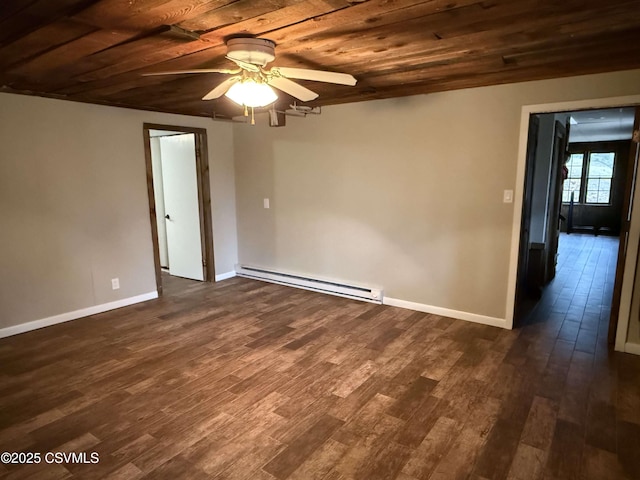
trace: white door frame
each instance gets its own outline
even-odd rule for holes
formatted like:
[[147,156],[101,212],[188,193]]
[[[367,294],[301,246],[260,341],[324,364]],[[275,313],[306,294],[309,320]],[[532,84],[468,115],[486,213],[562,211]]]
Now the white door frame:
[[[531,114],[552,113],[590,109],[625,107],[640,105],[640,95],[604,98],[522,106],[521,114],[519,142],[514,200],[514,210],[512,230],[506,308],[506,318],[507,328],[513,328],[517,272],[524,187],[526,168],[526,161],[529,120]],[[634,208],[632,214],[630,225],[629,246],[624,268],[625,272],[623,278],[619,320],[616,335],[615,349],[619,351],[625,351],[625,347],[628,328],[637,253],[640,242],[640,208]],[[640,205],[640,188],[637,188],[634,197],[635,205]]]

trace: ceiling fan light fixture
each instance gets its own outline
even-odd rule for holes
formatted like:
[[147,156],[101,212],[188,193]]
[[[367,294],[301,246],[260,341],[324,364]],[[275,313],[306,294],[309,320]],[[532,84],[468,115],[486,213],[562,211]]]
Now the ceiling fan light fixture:
[[254,108],[266,106],[276,101],[278,97],[274,90],[268,84],[261,82],[257,82],[252,79],[247,79],[240,82],[234,83],[224,95],[239,105]]

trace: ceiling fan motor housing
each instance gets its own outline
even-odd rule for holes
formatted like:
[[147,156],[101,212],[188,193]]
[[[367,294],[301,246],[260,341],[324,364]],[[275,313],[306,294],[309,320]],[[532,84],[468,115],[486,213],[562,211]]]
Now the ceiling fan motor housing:
[[275,42],[267,39],[257,38],[236,38],[230,39],[227,43],[227,56],[233,59],[264,67],[275,59]]

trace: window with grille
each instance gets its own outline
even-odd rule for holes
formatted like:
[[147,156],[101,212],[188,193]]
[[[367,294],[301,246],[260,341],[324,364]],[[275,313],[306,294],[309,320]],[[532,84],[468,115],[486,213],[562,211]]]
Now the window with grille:
[[569,203],[573,194],[573,198],[574,202],[578,202],[582,183],[583,168],[584,160],[584,153],[575,153],[570,155],[570,157],[566,164],[568,171],[567,177],[563,184],[562,202]]
[[611,190],[615,157],[615,152],[609,152],[599,153],[591,152],[590,156],[586,180],[587,181],[585,197],[585,203],[592,204],[610,204]]
[[571,153],[566,165],[568,172],[563,184],[562,199],[563,203],[569,203],[573,194],[573,203],[607,205],[611,203],[611,193],[616,153],[615,151],[588,151]]

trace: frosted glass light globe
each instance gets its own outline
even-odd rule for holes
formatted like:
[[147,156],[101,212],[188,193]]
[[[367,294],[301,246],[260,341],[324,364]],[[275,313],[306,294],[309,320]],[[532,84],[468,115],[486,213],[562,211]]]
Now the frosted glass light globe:
[[225,95],[233,101],[241,106],[254,107],[263,107],[268,105],[277,100],[278,96],[270,86],[265,83],[259,83],[251,79],[248,79],[241,82],[234,83]]

